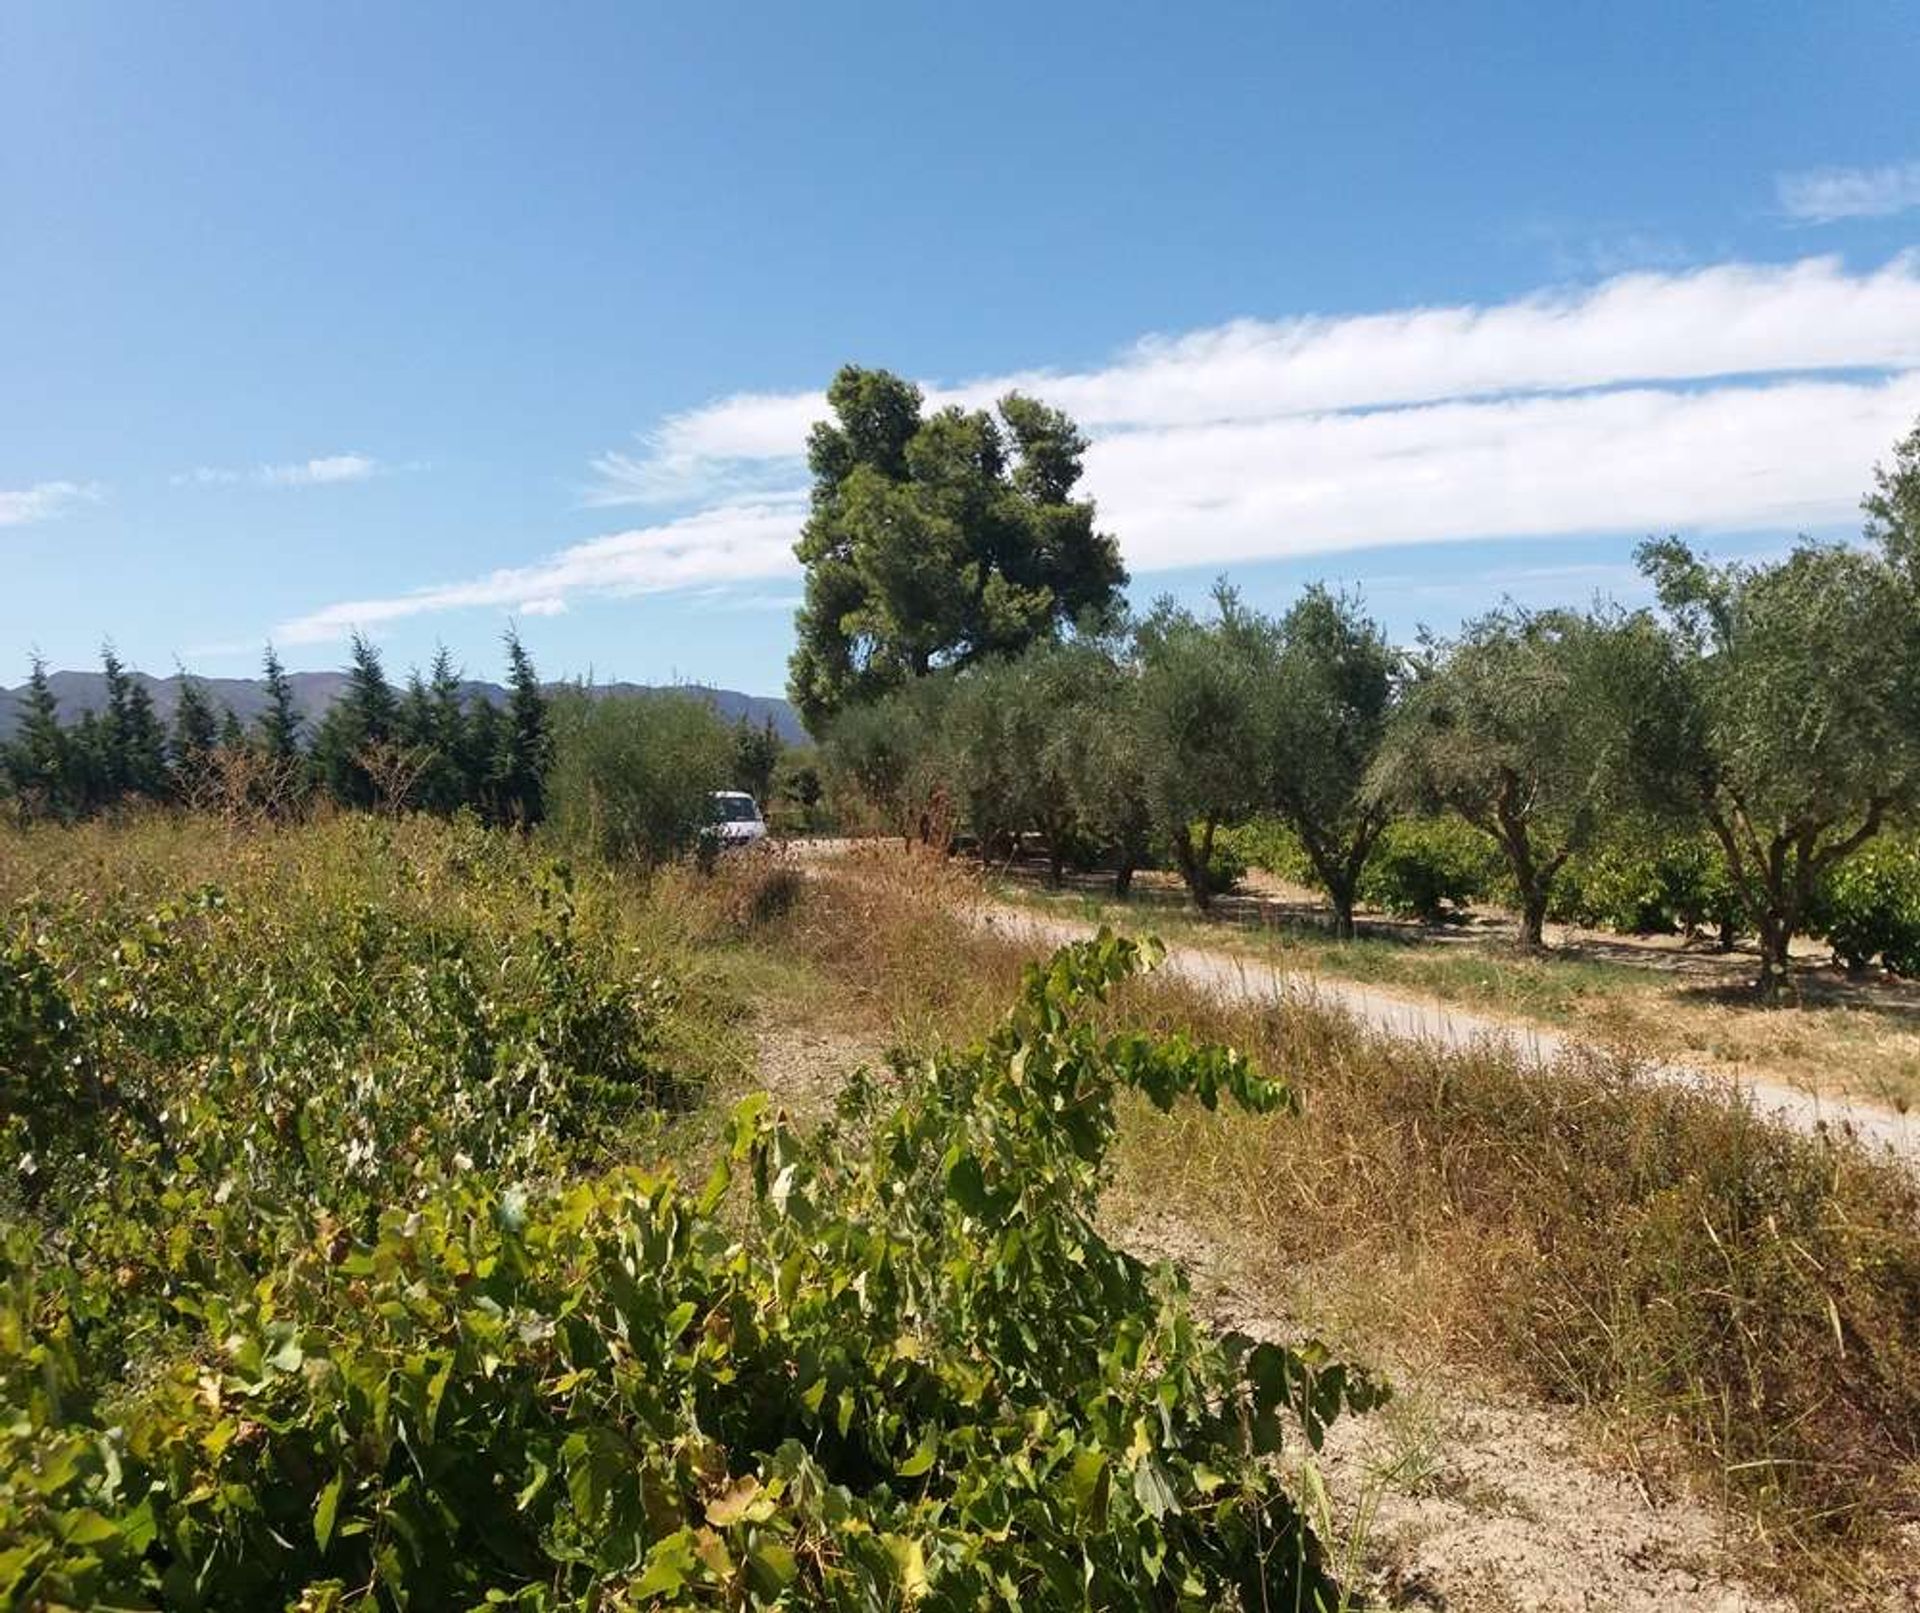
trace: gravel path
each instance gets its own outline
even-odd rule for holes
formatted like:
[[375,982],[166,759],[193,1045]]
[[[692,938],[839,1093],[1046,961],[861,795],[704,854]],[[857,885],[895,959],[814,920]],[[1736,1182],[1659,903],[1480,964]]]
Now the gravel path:
[[[1165,969],[1224,1000],[1261,1002],[1279,1000],[1304,1001],[1336,1009],[1378,1033],[1398,1039],[1462,1049],[1494,1043],[1510,1044],[1532,1063],[1548,1067],[1579,1046],[1576,1040],[1544,1027],[1469,1011],[1432,999],[1409,996],[1331,977],[1286,971],[1225,951],[1170,943]],[[1767,1079],[1706,1072],[1681,1063],[1651,1065],[1654,1078],[1711,1091],[1739,1090],[1759,1112],[1807,1133],[1832,1125],[1846,1128],[1871,1145],[1882,1145],[1920,1170],[1920,1120],[1880,1106],[1817,1093]],[[1011,904],[987,902],[972,915],[979,924],[1020,943],[1046,948],[1094,935],[1098,925],[1036,914]]]

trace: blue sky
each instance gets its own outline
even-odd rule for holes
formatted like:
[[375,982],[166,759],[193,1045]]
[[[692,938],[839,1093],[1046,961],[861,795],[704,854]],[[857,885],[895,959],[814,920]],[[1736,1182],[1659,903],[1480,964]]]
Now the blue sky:
[[1199,595],[1221,570],[1269,607],[1315,576],[1357,584],[1395,633],[1451,625],[1504,592],[1533,603],[1634,592],[1630,547],[1649,530],[1682,530],[1723,554],[1777,551],[1796,530],[1849,533],[1873,463],[1920,413],[1920,27],[1909,4],[1728,7],[920,5],[141,5],[12,0],[0,21],[0,682],[18,682],[35,645],[56,665],[92,664],[103,636],[148,671],[248,672],[269,635],[296,668],[337,665],[348,626],[369,629],[401,669],[444,641],[475,674],[492,675],[510,616],[546,672],[780,689],[798,580],[787,552],[805,476],[795,457],[825,381],[848,359],[905,371],[941,398],[987,399],[1015,380],[1073,410],[1095,438],[1087,479],[1135,572],[1135,595]]

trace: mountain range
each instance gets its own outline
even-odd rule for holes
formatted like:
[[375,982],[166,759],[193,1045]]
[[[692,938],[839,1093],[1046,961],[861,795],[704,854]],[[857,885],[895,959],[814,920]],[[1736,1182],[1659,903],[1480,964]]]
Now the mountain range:
[[[705,699],[729,723],[743,716],[756,725],[770,717],[783,741],[801,744],[806,737],[797,716],[787,700],[694,684],[660,687],[618,682],[592,686],[596,695],[628,695],[671,691]],[[84,712],[101,710],[106,702],[105,676],[98,671],[61,671],[48,674],[62,723],[72,723]],[[223,705],[249,726],[267,704],[264,682],[258,678],[195,678],[218,711]],[[341,671],[288,673],[296,705],[306,719],[309,732],[346,687],[347,675]],[[159,678],[136,672],[129,677],[149,691],[162,722],[170,722],[183,680],[178,675]],[[25,686],[0,690],[0,741],[9,737],[16,728]],[[501,685],[468,680],[462,684],[463,695],[503,705],[507,693]],[[565,686],[548,684],[550,692]]]

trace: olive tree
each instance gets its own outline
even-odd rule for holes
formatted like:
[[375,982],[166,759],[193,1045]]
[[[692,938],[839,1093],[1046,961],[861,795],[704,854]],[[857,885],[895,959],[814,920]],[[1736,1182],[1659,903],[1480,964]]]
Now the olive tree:
[[1356,601],[1316,585],[1309,588],[1278,624],[1274,653],[1263,658],[1255,682],[1265,805],[1292,828],[1333,905],[1337,935],[1352,938],[1356,895],[1368,857],[1393,811],[1390,797],[1369,786],[1386,735],[1399,679],[1400,657],[1377,624],[1362,615]]
[[1216,592],[1217,618],[1208,623],[1164,600],[1135,629],[1138,666],[1135,708],[1143,791],[1155,830],[1164,838],[1196,906],[1205,912],[1212,904],[1207,874],[1217,830],[1248,815],[1261,805],[1258,779],[1263,755],[1256,712],[1257,687],[1268,631],[1223,584]]
[[821,744],[820,753],[837,808],[863,807],[883,828],[908,840],[932,841],[942,836],[950,814],[945,709],[953,689],[951,677],[924,678],[873,700],[849,706],[836,715]]
[[1115,895],[1129,895],[1134,872],[1148,860],[1153,824],[1140,719],[1138,678],[1105,645],[1082,642],[1048,651],[1047,693],[1053,715],[1049,737],[1051,763],[1068,785],[1076,831],[1099,848],[1112,864]]
[[1672,621],[1676,695],[1659,782],[1698,811],[1724,851],[1730,876],[1761,940],[1761,991],[1773,995],[1787,976],[1790,943],[1803,927],[1822,876],[1867,842],[1920,790],[1920,713],[1915,702],[1920,626],[1913,585],[1892,556],[1805,541],[1779,563],[1709,565],[1676,538],[1643,544],[1639,557]]
[[1520,942],[1538,949],[1556,878],[1570,857],[1591,840],[1608,812],[1630,796],[1645,744],[1639,690],[1656,680],[1664,640],[1647,617],[1565,611],[1529,612],[1511,607],[1474,620],[1453,643],[1429,647],[1372,774],[1372,789],[1380,799],[1421,811],[1447,808],[1496,842],[1520,900]]

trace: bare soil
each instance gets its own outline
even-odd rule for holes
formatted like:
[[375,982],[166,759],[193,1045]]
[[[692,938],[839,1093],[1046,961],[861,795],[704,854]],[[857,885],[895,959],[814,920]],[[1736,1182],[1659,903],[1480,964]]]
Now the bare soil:
[[[1332,1501],[1323,1536],[1355,1558],[1350,1582],[1388,1607],[1445,1609],[1452,1613],[1665,1613],[1682,1608],[1709,1613],[1787,1613],[1791,1604],[1741,1578],[1741,1545],[1712,1507],[1679,1493],[1654,1494],[1625,1469],[1596,1458],[1591,1433],[1574,1413],[1535,1404],[1428,1364],[1376,1356],[1370,1365],[1394,1385],[1394,1398],[1377,1413],[1336,1423],[1315,1459]],[[1187,1274],[1201,1308],[1217,1325],[1280,1341],[1299,1338],[1302,1327],[1278,1302],[1226,1269],[1218,1248],[1174,1215],[1159,1211],[1115,1230],[1121,1242],[1143,1258],[1171,1260]]]

